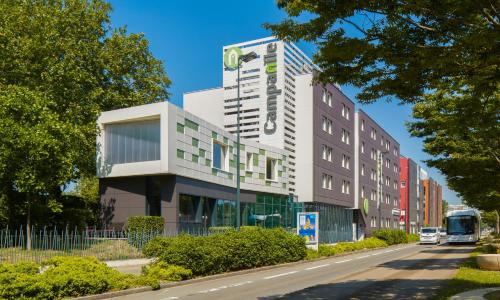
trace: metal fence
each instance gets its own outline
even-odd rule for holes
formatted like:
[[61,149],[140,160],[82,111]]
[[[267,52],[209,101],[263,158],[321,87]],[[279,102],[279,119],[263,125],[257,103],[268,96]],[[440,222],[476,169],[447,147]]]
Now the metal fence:
[[51,229],[45,228],[37,229],[32,227],[31,234],[31,250],[27,250],[28,239],[26,227],[21,227],[18,229],[5,228],[0,230],[0,263],[5,262],[15,263],[22,261],[28,261],[41,262],[55,256],[93,256],[102,261],[139,258],[143,257],[141,250],[146,243],[156,236],[176,236],[181,233],[202,236],[211,234],[214,232],[204,229],[186,229],[182,231],[142,232],[119,231],[106,229],[100,230],[86,228],[82,230],[66,228],[62,229],[53,228]]

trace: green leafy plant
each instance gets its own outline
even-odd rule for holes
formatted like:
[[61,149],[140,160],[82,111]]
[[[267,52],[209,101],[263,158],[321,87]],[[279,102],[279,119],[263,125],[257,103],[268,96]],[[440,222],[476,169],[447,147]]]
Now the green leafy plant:
[[257,227],[243,227],[238,231],[233,230],[202,237],[198,237],[187,235],[183,235],[173,238],[162,237],[154,239],[145,247],[147,256],[157,256],[159,260],[169,265],[177,265],[191,270],[194,275],[199,276],[257,267],[301,260],[306,256],[305,241],[296,235],[287,232],[280,228],[272,229],[265,229]]
[[131,232],[163,232],[164,226],[164,218],[160,216],[133,216],[128,218],[127,222],[126,229]]
[[161,261],[159,261],[154,263],[147,266],[143,267],[142,271],[143,275],[156,280],[165,281],[179,281],[191,278],[192,274],[191,270],[178,266],[168,264]]
[[375,230],[373,233],[373,236],[385,241],[387,244],[392,245],[396,244],[407,243],[408,242],[408,238],[406,232],[402,230],[390,229],[383,229],[379,230]]

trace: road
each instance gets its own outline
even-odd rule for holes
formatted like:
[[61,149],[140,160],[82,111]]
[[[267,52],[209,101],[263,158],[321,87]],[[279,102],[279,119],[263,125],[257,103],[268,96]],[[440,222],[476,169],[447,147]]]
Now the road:
[[393,247],[306,263],[226,277],[149,292],[120,297],[120,299],[132,300],[219,299],[312,299],[429,299],[446,284],[446,280],[453,276],[461,262],[469,256],[474,246],[455,246],[446,245],[434,246],[413,244]]

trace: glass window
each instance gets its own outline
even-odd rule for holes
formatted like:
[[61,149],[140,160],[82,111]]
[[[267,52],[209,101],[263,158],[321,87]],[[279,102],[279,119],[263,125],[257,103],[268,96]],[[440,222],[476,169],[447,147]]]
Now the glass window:
[[113,124],[105,125],[105,150],[106,162],[112,164],[118,164],[136,162],[160,160],[160,120],[145,121]]
[[253,171],[253,153],[247,152],[246,157],[246,170],[249,171]]
[[266,179],[269,180],[276,181],[277,179],[277,171],[276,164],[277,166],[277,161],[276,159],[267,157],[266,160]]
[[213,155],[212,159],[213,167],[222,170],[227,171],[228,167],[228,146],[217,141],[213,140]]

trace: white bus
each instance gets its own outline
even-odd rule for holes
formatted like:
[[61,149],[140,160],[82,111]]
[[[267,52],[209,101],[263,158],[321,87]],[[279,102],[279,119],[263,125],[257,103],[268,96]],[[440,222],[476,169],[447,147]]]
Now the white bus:
[[446,216],[447,218],[447,240],[449,244],[456,243],[476,243],[480,238],[480,227],[481,217],[479,211],[474,209],[469,209],[465,210],[459,210],[448,212]]

